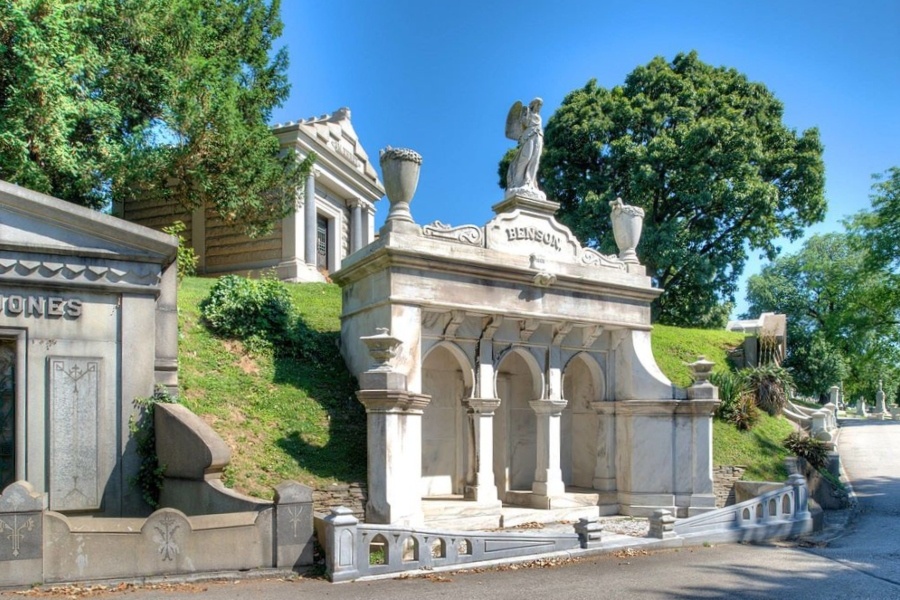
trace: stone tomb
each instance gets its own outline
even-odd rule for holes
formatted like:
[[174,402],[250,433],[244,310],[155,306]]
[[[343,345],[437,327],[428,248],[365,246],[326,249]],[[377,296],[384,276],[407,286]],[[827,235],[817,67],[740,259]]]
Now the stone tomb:
[[[347,258],[333,278],[343,289],[342,352],[361,385],[359,396],[368,411],[368,522],[409,525],[423,522],[422,498],[455,498],[490,512],[504,503],[547,509],[591,503],[602,513],[647,516],[662,508],[684,517],[715,509],[712,479],[712,412],[717,404],[716,389],[708,384],[678,390],[658,369],[651,352],[650,302],[659,295],[634,254],[634,243],[623,246],[621,257],[605,256],[583,245],[553,216],[559,204],[533,196],[512,194],[493,207],[496,216],[484,226],[415,225],[408,210],[408,197],[395,202],[389,170],[382,162],[392,211],[377,241]],[[613,213],[636,213],[619,202]]]
[[173,237],[0,181],[0,491],[14,481],[26,480],[38,494],[47,493],[50,510],[70,513],[115,516],[139,514],[147,510],[139,494],[128,483],[139,467],[128,429],[129,418],[134,412],[133,399],[151,395],[156,384],[177,388],[176,242]]

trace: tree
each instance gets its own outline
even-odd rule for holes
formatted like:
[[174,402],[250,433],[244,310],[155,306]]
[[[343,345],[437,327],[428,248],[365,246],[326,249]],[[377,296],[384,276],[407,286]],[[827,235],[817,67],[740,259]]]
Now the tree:
[[24,0],[0,3],[0,178],[97,209],[111,202],[155,195],[175,199],[189,209],[207,204],[226,220],[259,231],[293,210],[296,194],[310,162],[298,163],[292,155],[282,155],[278,143],[266,124],[272,109],[283,102],[289,90],[285,75],[287,56],[284,49],[271,54],[272,44],[282,31],[278,0],[268,3],[263,0]]
[[628,75],[624,85],[607,90],[593,81],[567,95],[558,111],[548,120],[541,173],[542,185],[549,197],[561,202],[560,219],[588,244],[607,252],[615,250],[609,219],[609,202],[620,196],[625,202],[645,209],[644,231],[638,251],[652,279],[666,291],[654,306],[654,318],[668,324],[723,326],[745,263],[748,247],[774,259],[778,237],[797,238],[809,224],[822,220],[825,210],[822,148],[816,128],[799,134],[782,124],[783,106],[763,84],[750,82],[735,69],[715,68],[700,61],[696,53],[680,54],[669,64],[660,56]]
[[787,316],[788,357],[785,365],[791,368],[800,393],[818,396],[843,380],[849,398],[861,394],[873,398],[879,378],[886,379],[886,389],[893,389],[900,381],[897,366],[900,355],[900,327],[893,311],[883,300],[887,289],[882,273],[869,269],[866,251],[854,244],[851,236],[841,233],[812,236],[797,253],[781,257],[764,267],[762,273],[749,277],[747,297],[749,308],[746,316],[779,311]]

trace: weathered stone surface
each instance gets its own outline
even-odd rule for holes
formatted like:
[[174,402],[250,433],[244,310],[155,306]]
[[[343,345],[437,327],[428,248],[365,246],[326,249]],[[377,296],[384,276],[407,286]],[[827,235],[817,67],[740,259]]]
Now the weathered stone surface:
[[177,387],[173,341],[177,336],[177,322],[171,317],[176,287],[174,258],[178,247],[173,237],[4,182],[0,182],[0,234],[4,247],[0,263],[0,337],[15,356],[16,390],[15,478],[24,478],[26,464],[28,479],[38,493],[49,495],[49,505],[53,510],[86,511],[105,516],[139,514],[147,510],[142,498],[126,484],[140,466],[128,433],[128,420],[134,413],[133,399],[151,395],[157,382]]
[[[712,413],[718,401],[715,386],[702,383],[690,392],[675,388],[654,363],[650,339],[650,304],[660,293],[631,254],[628,263],[584,247],[553,215],[557,203],[514,191],[494,207],[497,215],[481,229],[471,226],[465,231],[484,232],[484,238],[448,235],[414,226],[387,230],[370,246],[348,258],[332,279],[343,287],[342,354],[362,385],[359,398],[368,411],[369,493],[366,515],[369,522],[401,524],[420,512],[421,495],[460,495],[486,506],[502,501],[550,508],[566,502],[566,486],[585,486],[587,495],[602,492],[604,510],[619,507],[627,514],[646,515],[665,507],[684,517],[715,508],[711,457]],[[366,344],[383,328],[398,345],[380,367],[373,369]],[[431,395],[431,402],[415,406],[418,394]],[[479,405],[494,405],[488,412],[476,410]]]

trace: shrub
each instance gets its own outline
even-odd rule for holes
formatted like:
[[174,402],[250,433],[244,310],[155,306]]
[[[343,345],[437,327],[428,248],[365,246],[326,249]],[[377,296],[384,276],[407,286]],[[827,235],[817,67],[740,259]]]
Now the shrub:
[[710,378],[710,382],[717,386],[720,404],[715,415],[725,421],[744,431],[752,429],[758,422],[760,418],[760,413],[751,395],[751,391],[743,374],[726,371],[716,371]]
[[177,278],[180,283],[186,276],[195,276],[198,259],[193,248],[186,245],[184,237],[180,233],[186,229],[185,223],[177,219],[171,226],[161,228],[167,234],[176,236],[178,241],[177,258],[176,256],[177,268]]
[[285,283],[273,278],[250,279],[233,275],[227,275],[220,278],[200,305],[201,314],[211,330],[217,334],[245,341],[251,350],[266,347],[279,347],[290,341],[293,316],[293,312],[290,295]]
[[809,436],[799,431],[794,431],[783,442],[784,447],[797,457],[805,459],[809,465],[818,470],[822,471],[828,462],[827,450],[823,442],[815,438]]
[[744,369],[746,380],[754,394],[757,406],[772,416],[780,415],[787,402],[789,389],[794,386],[789,371],[773,363],[754,368]]
[[137,418],[133,415],[129,417],[129,430],[134,441],[137,455],[141,461],[137,474],[130,478],[129,482],[133,487],[137,488],[145,502],[153,509],[159,508],[159,499],[164,479],[165,465],[160,465],[158,459],[156,451],[156,438],[154,420],[154,413],[155,405],[159,403],[177,403],[176,399],[169,394],[165,387],[159,386],[155,391],[153,395],[149,397],[136,398],[133,403],[138,410]]

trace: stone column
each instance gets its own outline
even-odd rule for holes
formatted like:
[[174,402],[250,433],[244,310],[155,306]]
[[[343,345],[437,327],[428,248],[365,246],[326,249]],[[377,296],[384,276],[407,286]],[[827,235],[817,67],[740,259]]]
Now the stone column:
[[201,274],[205,273],[206,267],[206,211],[205,206],[200,206],[193,210],[191,218],[191,244],[197,259],[197,272]]
[[560,416],[567,403],[565,400],[544,399],[531,401],[530,405],[536,414],[537,445],[536,467],[532,488],[536,508],[552,508],[551,498],[563,495],[565,491],[560,464]]
[[315,196],[315,179],[318,173],[314,167],[310,172],[308,176],[305,188],[304,215],[304,231],[305,251],[304,258],[306,263],[314,267],[317,262],[316,256],[317,230],[317,216]]
[[472,420],[474,433],[475,457],[475,484],[466,488],[466,496],[474,500],[478,505],[495,506],[501,506],[493,472],[493,420],[494,412],[500,404],[500,398],[470,398],[465,401],[469,408],[469,415]]
[[397,353],[402,341],[391,336],[386,329],[380,329],[378,334],[361,338],[375,361],[373,368],[361,374],[359,380],[361,388],[357,395],[367,412],[368,477],[368,500],[366,508],[366,522],[407,526],[420,525],[424,521],[420,498],[422,414],[430,400],[429,396],[408,392],[406,375],[392,370],[389,362]]
[[690,403],[690,416],[692,424],[692,490],[688,512],[688,517],[716,509],[713,485],[712,468],[713,461],[712,444],[713,428],[712,415],[719,403],[718,396],[718,388],[707,380],[715,364],[701,356],[696,362],[689,364],[694,382],[687,390],[687,396]]
[[597,444],[597,456],[592,487],[597,490],[605,492],[612,492],[616,490],[616,464],[615,457],[616,449],[615,420],[616,406],[615,402],[599,401],[593,401],[590,406],[599,414],[599,422]]
[[363,247],[362,199],[357,198],[348,200],[348,205],[351,209],[351,230],[350,253],[356,252]]

